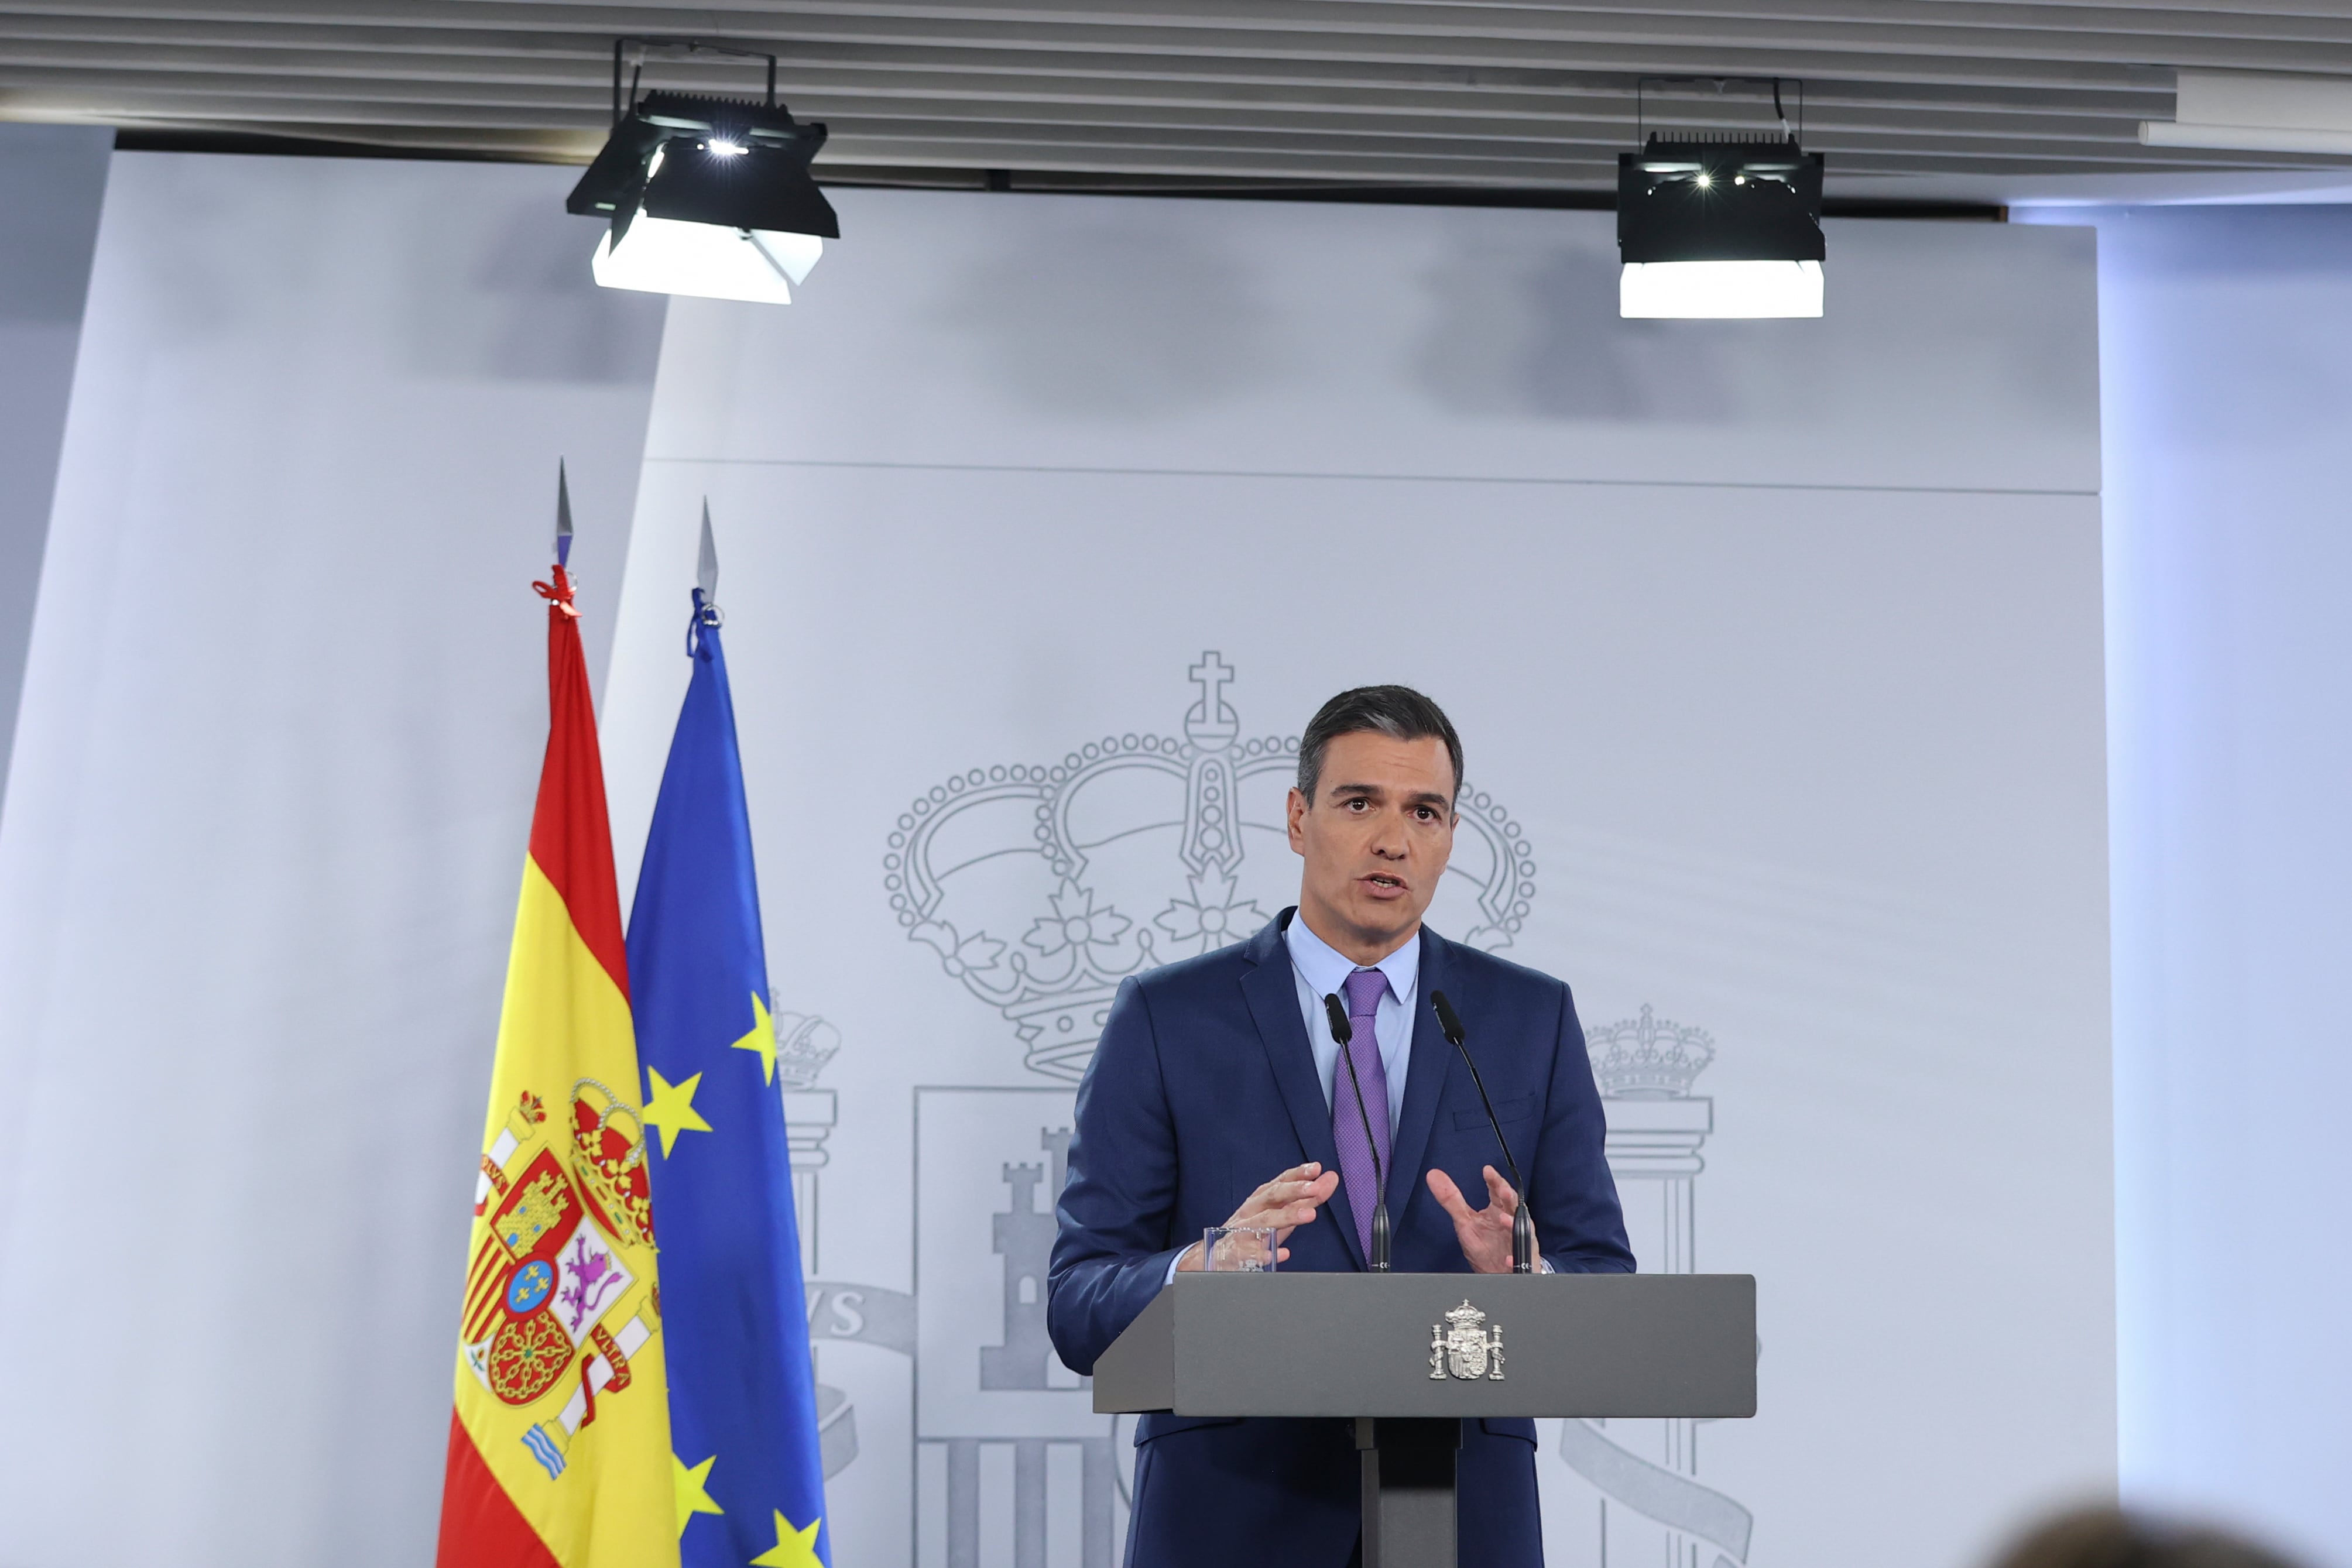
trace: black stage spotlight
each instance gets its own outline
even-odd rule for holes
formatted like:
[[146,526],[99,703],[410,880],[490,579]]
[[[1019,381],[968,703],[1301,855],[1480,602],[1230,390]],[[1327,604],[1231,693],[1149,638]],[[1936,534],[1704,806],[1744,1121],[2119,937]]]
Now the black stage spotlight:
[[622,90],[623,46],[632,44],[746,54],[719,46],[625,38],[614,45],[614,130],[567,200],[567,211],[612,220],[592,263],[597,282],[607,287],[782,304],[821,256],[824,239],[839,237],[837,217],[810,173],[810,162],[827,138],[824,125],[795,121],[774,96],[775,57],[751,54],[769,62],[766,103],[673,92]]
[[1619,155],[1618,232],[1621,253],[1621,316],[1628,318],[1820,317],[1822,313],[1824,240],[1821,226],[1823,155],[1804,152],[1784,120],[1780,138],[1665,139],[1652,133],[1641,152]]

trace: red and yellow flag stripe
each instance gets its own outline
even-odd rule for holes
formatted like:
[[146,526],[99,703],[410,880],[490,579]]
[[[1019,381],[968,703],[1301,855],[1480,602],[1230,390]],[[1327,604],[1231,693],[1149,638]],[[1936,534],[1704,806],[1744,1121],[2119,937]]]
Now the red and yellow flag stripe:
[[548,596],[551,725],[509,964],[471,1233],[438,1554],[439,1568],[656,1568],[677,1563],[674,1488],[645,1145],[623,932],[593,707],[569,581],[559,565]]

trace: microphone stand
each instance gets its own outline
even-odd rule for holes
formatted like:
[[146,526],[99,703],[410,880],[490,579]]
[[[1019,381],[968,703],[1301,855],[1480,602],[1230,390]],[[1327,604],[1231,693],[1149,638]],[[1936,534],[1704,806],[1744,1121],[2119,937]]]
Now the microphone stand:
[[1513,1272],[1523,1274],[1536,1272],[1535,1260],[1537,1252],[1534,1225],[1528,1199],[1528,1186],[1503,1134],[1500,1124],[1477,1069],[1465,1044],[1465,1032],[1458,1016],[1442,992],[1432,992],[1431,1000],[1443,1032],[1465,1060],[1512,1176],[1517,1199],[1513,1219]]
[[1324,998],[1331,1034],[1339,1048],[1367,1139],[1368,1149],[1375,1167],[1376,1192],[1370,1228],[1370,1270],[1376,1272],[1390,1272],[1391,1223],[1384,1195],[1384,1173],[1351,1051],[1352,1026],[1346,1010],[1336,992]]

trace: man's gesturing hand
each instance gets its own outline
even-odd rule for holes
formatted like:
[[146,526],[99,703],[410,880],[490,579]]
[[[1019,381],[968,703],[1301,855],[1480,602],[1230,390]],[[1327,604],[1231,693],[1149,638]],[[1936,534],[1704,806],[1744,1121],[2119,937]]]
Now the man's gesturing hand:
[[[1288,1260],[1289,1250],[1279,1245],[1296,1226],[1313,1221],[1320,1206],[1330,1198],[1339,1184],[1338,1172],[1325,1172],[1318,1162],[1310,1162],[1287,1169],[1255,1190],[1224,1223],[1227,1228],[1264,1228],[1276,1230],[1277,1261]],[[1178,1271],[1200,1271],[1203,1265],[1202,1244],[1196,1240],[1185,1252],[1177,1265]],[[1505,1225],[1507,1261],[1508,1226]]]
[[1426,1174],[1428,1188],[1454,1222],[1460,1246],[1474,1271],[1481,1273],[1507,1273],[1512,1270],[1512,1230],[1518,1200],[1514,1190],[1491,1165],[1482,1168],[1490,1200],[1484,1209],[1471,1210],[1458,1187],[1444,1171],[1433,1168]]

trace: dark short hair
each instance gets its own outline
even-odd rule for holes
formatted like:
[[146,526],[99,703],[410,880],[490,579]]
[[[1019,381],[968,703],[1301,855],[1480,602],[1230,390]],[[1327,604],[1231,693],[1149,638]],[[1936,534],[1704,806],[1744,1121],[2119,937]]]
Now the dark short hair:
[[1411,687],[1394,685],[1362,686],[1343,692],[1323,704],[1307,725],[1299,747],[1297,787],[1311,805],[1315,798],[1328,747],[1332,740],[1345,734],[1370,731],[1407,741],[1435,737],[1443,740],[1454,773],[1454,793],[1458,796],[1463,774],[1463,748],[1454,726],[1435,702]]
[[2293,1568],[2289,1560],[2261,1545],[2215,1528],[2160,1521],[2105,1505],[2070,1512],[2052,1519],[2016,1542],[1996,1560],[1996,1568]]

